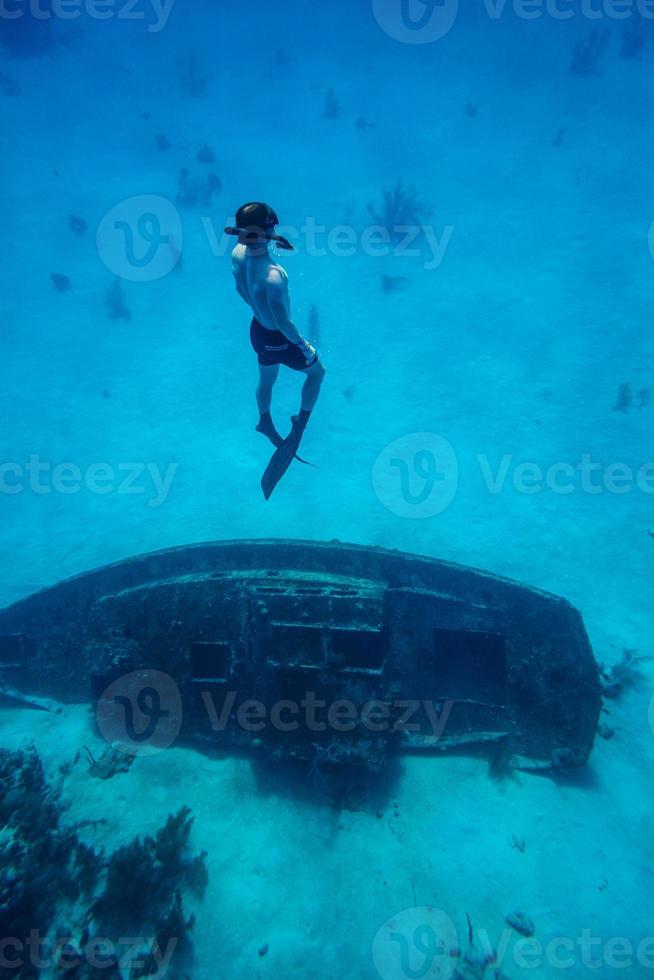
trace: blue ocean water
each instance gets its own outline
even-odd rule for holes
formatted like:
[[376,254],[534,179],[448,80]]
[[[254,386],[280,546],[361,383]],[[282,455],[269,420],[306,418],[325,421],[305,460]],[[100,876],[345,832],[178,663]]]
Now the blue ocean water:
[[[523,774],[498,784],[478,758],[407,758],[386,802],[369,808],[338,808],[282,775],[263,785],[246,760],[175,747],[107,780],[90,778],[77,753],[104,751],[85,705],[66,705],[61,714],[2,708],[2,748],[23,753],[33,741],[48,779],[60,786],[68,823],[108,821],[79,831],[86,846],[111,852],[157,830],[184,804],[192,810],[191,853],[207,852],[208,883],[201,897],[189,890],[183,914],[197,917],[184,964],[164,968],[171,977],[333,976],[353,980],[458,977],[649,977],[654,967],[651,914],[653,729],[652,682],[654,467],[652,440],[654,249],[653,129],[654,9],[642,2],[512,3],[400,0],[288,3],[8,0],[0,8],[0,100],[3,212],[0,352],[2,607],[72,575],[157,549],[224,539],[291,538],[380,546],[480,567],[567,598],[580,610],[601,667],[630,664],[621,694],[604,702],[601,736],[583,774],[564,782]],[[268,201],[296,251],[271,250],[288,273],[295,326],[316,346],[328,373],[301,447],[317,470],[293,463],[268,502],[259,482],[273,450],[255,430],[257,365],[249,340],[250,312],[234,289],[230,258],[236,240],[222,232],[245,201]],[[469,915],[479,949],[494,949],[485,964],[420,951],[434,908],[455,924],[451,949],[467,949]],[[301,378],[284,368],[274,392],[273,415],[284,436],[299,405]],[[43,928],[80,937],[83,908],[68,901]],[[534,923],[536,948],[521,948],[505,919],[518,911]]]

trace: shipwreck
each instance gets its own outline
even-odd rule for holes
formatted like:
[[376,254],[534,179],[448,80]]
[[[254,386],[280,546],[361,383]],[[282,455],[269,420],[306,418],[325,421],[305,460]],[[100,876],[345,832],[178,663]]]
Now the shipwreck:
[[162,675],[173,695],[161,711],[180,738],[228,748],[250,749],[274,759],[300,759],[380,770],[392,754],[490,750],[522,768],[571,768],[585,765],[592,750],[601,707],[599,672],[580,613],[563,599],[481,571],[433,559],[368,547],[285,540],[259,540],[199,544],[132,558],[58,584],[0,611],[0,686],[7,697],[93,703],[97,710],[124,708],[125,697],[115,697],[122,678],[135,678],[152,693]]

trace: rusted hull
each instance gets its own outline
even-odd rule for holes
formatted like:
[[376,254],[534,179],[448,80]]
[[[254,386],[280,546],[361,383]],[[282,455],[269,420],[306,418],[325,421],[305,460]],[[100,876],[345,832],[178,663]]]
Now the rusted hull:
[[[568,766],[584,765],[592,749],[601,705],[598,670],[580,614],[565,600],[470,568],[385,550],[338,544],[279,540],[220,542],[175,549],[130,559],[65,582],[0,611],[0,668],[7,684],[36,696],[69,701],[97,701],[122,675],[143,670],[165,672],[180,691],[179,726],[183,736],[224,746],[252,746],[269,755],[381,768],[393,751],[439,751],[486,744],[502,746],[507,755]],[[247,703],[258,704],[261,722],[243,723]],[[306,702],[325,705],[309,720]]]

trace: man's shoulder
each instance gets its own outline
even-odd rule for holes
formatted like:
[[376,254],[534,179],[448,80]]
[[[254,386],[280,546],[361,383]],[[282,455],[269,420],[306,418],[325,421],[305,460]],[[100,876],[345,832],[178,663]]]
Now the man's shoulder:
[[280,266],[274,263],[269,266],[266,275],[266,282],[271,286],[284,286],[288,280],[287,272]]
[[246,247],[244,244],[238,243],[234,248],[232,252],[232,262],[240,264],[245,260]]

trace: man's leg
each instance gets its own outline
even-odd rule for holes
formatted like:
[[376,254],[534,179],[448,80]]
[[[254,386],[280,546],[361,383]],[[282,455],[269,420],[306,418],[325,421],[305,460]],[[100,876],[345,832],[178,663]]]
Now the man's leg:
[[279,374],[279,365],[267,366],[259,364],[260,378],[256,394],[257,402],[259,408],[260,418],[255,430],[267,437],[276,448],[281,444],[283,439],[276,429],[270,412],[272,400],[273,389]]
[[310,413],[317,403],[326,371],[321,362],[318,359],[312,366],[305,371],[306,379],[302,391],[302,397],[301,408],[302,412]]
[[292,431],[289,437],[292,441],[297,442],[298,446],[310,418],[311,413],[316,404],[319,397],[326,370],[320,361],[316,360],[313,365],[305,370],[306,379],[302,390],[301,407],[299,414],[293,417],[292,424]]
[[259,383],[256,394],[260,415],[263,416],[270,413],[272,399],[273,389],[279,374],[279,365],[268,366],[259,364],[259,370],[260,374]]

